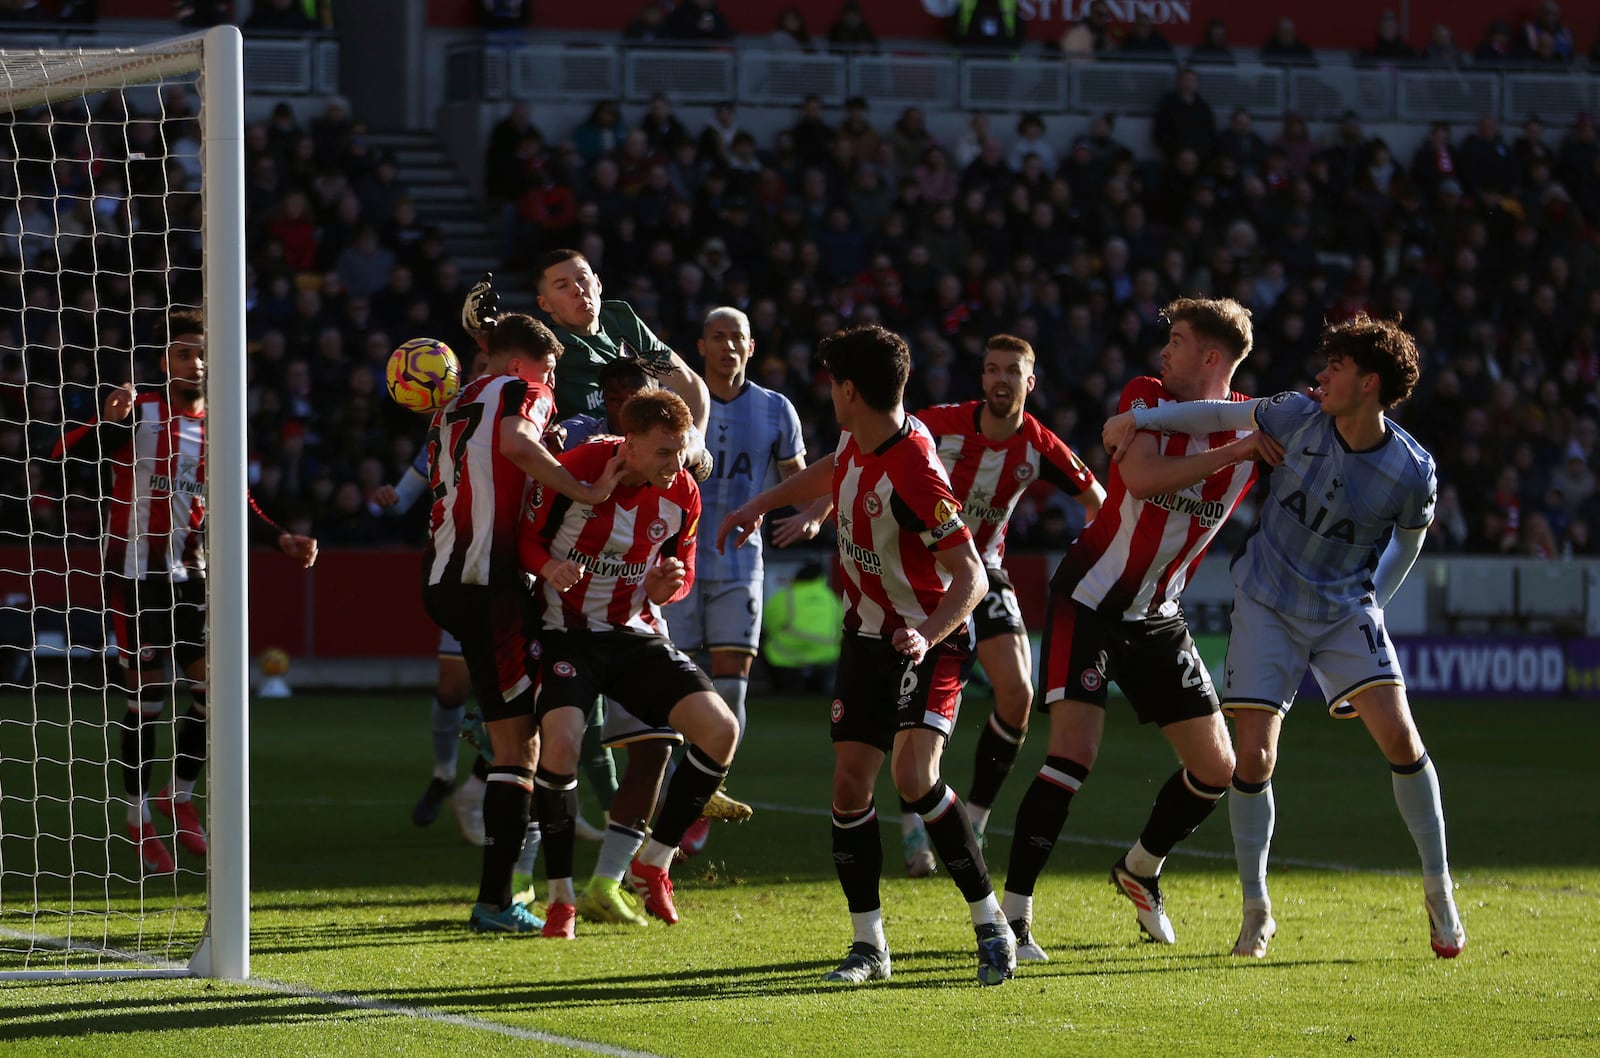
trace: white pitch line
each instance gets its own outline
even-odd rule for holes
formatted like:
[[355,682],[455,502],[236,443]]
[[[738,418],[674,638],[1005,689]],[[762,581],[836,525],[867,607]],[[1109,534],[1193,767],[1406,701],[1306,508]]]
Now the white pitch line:
[[474,1017],[448,1013],[412,1005],[325,991],[270,979],[250,978],[244,984],[285,995],[314,1000],[351,1009],[369,1010],[496,1034],[515,1039],[542,1043],[612,1058],[663,1058],[653,1053],[610,1045],[598,1042],[563,1036],[539,1030],[521,1028]]
[[[1394,876],[1410,876],[1413,872],[1287,857],[1274,856],[1271,863],[1307,869],[1329,870],[1344,873],[1366,873]],[[831,817],[831,809],[812,806],[798,806],[751,801],[750,806],[767,811],[821,817]],[[1087,846],[1125,849],[1129,847],[1129,841],[1063,834],[1057,841]],[[1172,855],[1231,862],[1235,860],[1233,853],[1178,846],[1172,851]],[[985,833],[1013,837],[1015,832],[1009,828],[989,827]]]
[[[349,1009],[369,1010],[500,1035],[515,1039],[543,1043],[612,1058],[663,1058],[654,1053],[507,1025],[479,1018],[443,1012],[411,1005],[321,990],[270,979],[253,977],[236,984],[278,994],[312,1000]],[[163,959],[0,927],[0,937],[27,941],[36,946],[60,951],[99,955],[105,958],[139,964],[125,969],[101,969],[58,972],[46,970],[0,973],[0,980],[59,979],[63,977],[82,979],[116,979],[136,977],[187,977],[192,972],[183,964]]]

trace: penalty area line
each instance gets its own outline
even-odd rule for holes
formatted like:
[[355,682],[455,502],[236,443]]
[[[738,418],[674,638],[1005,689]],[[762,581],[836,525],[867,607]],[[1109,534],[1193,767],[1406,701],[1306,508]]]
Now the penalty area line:
[[[1343,873],[1363,873],[1388,876],[1407,877],[1415,873],[1404,871],[1290,857],[1273,857],[1272,863],[1306,869],[1325,870]],[[751,807],[766,811],[822,817],[831,817],[831,809],[751,801]],[[1064,834],[1057,838],[1058,842],[1095,847],[1126,849],[1130,847],[1130,841]],[[1172,851],[1172,856],[1197,858],[1234,863],[1234,853],[1179,846]],[[1010,828],[988,827],[986,834],[1014,837],[1014,831]]]
[[313,1000],[350,1009],[366,1010],[490,1033],[514,1039],[542,1043],[611,1058],[663,1058],[653,1053],[532,1029],[527,1029],[466,1015],[454,1014],[408,1004],[327,991],[275,980],[252,977],[241,983],[247,986],[294,997]]

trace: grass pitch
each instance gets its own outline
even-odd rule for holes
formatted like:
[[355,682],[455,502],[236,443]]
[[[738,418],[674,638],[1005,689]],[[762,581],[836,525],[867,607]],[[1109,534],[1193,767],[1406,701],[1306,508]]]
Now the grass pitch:
[[[480,858],[459,839],[448,811],[427,831],[410,826],[409,809],[428,777],[427,697],[399,699],[305,696],[253,706],[253,981],[21,982],[0,986],[0,1053],[12,1055],[207,1055],[822,1055],[1577,1055],[1600,1054],[1600,810],[1600,783],[1591,761],[1597,723],[1590,703],[1421,703],[1418,717],[1444,784],[1453,867],[1470,945],[1454,962],[1432,957],[1414,850],[1393,805],[1386,766],[1359,724],[1333,721],[1309,704],[1292,717],[1282,746],[1272,884],[1279,934],[1262,963],[1229,958],[1240,907],[1226,820],[1220,812],[1170,860],[1163,884],[1180,943],[1169,948],[1141,943],[1131,909],[1105,880],[1109,865],[1137,833],[1156,791],[1175,765],[1163,739],[1114,704],[1103,751],[1037,891],[1035,935],[1052,956],[1000,988],[979,988],[967,909],[947,877],[887,880],[883,900],[895,971],[891,981],[844,991],[820,983],[851,939],[829,854],[828,794],[831,763],[825,700],[758,700],[729,789],[759,807],[750,824],[717,826],[706,854],[676,868],[681,925],[640,929],[582,924],[576,944],[476,936],[464,929]],[[1043,728],[1033,734],[994,814],[988,857],[1002,881],[1015,806],[1045,750]],[[7,870],[17,865],[17,786],[34,781],[29,752],[48,754],[48,735],[38,748],[2,745]],[[990,702],[972,693],[945,772],[963,794],[976,733]],[[883,830],[889,862],[898,864],[899,832],[891,809]],[[8,914],[22,897],[12,874],[0,896]],[[197,903],[200,882],[181,879],[180,902]],[[580,843],[579,875],[586,874],[597,846]],[[886,779],[878,803],[896,804]]]

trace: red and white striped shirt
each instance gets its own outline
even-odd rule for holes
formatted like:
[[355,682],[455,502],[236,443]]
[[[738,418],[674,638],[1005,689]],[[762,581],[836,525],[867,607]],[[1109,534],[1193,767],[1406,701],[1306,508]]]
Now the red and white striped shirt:
[[953,492],[961,500],[962,518],[970,529],[985,566],[998,568],[1003,562],[1007,524],[1023,494],[1036,481],[1043,479],[1075,497],[1089,490],[1097,479],[1067,444],[1030,414],[1024,413],[1022,426],[1013,436],[997,442],[981,432],[983,400],[955,404],[943,404],[920,411],[916,416],[937,439],[937,451],[950,479]]
[[937,562],[934,554],[972,539],[930,433],[914,417],[908,417],[900,430],[871,452],[863,451],[849,432],[841,434],[832,477],[845,608],[844,630],[868,637],[889,638],[897,629],[919,625],[937,607],[952,578]]
[[[698,486],[688,471],[683,469],[665,489],[649,483],[617,487],[608,500],[595,506],[579,504],[553,490],[535,485],[519,529],[519,557],[524,570],[536,576],[551,559],[582,562],[588,573],[570,590],[559,593],[541,578],[538,585],[544,628],[556,630],[625,631],[666,635],[659,607],[645,594],[644,575],[664,557],[676,557],[686,566],[684,582],[669,603],[685,597],[693,585],[701,499]],[[613,440],[582,444],[558,457],[575,478],[588,484],[599,478],[621,443]]]
[[433,499],[430,517],[430,540],[424,558],[425,584],[500,585],[517,574],[517,526],[531,479],[501,450],[500,427],[502,419],[517,416],[533,424],[535,436],[541,437],[555,414],[554,395],[547,385],[504,374],[481,377],[468,384],[450,404],[434,414],[429,433],[430,486]]
[[[1129,494],[1116,463],[1112,463],[1107,501],[1069,549],[1051,580],[1053,589],[1101,612],[1120,614],[1125,621],[1176,615],[1181,594],[1208,547],[1255,477],[1255,462],[1247,461],[1223,468],[1200,483],[1182,491],[1140,500]],[[1240,432],[1226,431],[1199,437],[1180,434],[1159,434],[1160,452],[1167,457],[1183,457],[1219,447],[1244,435]],[[1177,401],[1158,379],[1146,376],[1131,380],[1120,395],[1119,412]],[[1234,391],[1227,398],[1236,402],[1250,399]]]
[[56,447],[57,459],[94,435],[101,437],[101,457],[113,464],[111,503],[105,542],[105,572],[139,579],[155,573],[181,580],[204,575],[205,469],[204,465],[205,411],[173,412],[164,389],[138,392],[128,419],[117,423],[101,422],[88,424],[67,433]]

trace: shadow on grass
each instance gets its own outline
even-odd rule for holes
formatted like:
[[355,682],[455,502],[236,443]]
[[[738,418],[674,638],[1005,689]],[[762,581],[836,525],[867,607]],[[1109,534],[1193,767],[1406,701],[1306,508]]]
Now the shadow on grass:
[[[381,1017],[402,1007],[514,1025],[526,1014],[546,1013],[553,1009],[614,1008],[618,1003],[693,1004],[855,991],[821,981],[835,963],[831,957],[711,969],[687,976],[679,972],[604,974],[582,979],[464,988],[361,988],[329,993],[336,998],[204,986],[200,995],[80,999],[74,982],[42,982],[14,989],[8,997],[6,1022],[0,1025],[0,1041],[12,1042],[96,1033],[109,1035],[289,1023],[348,1017],[352,1010],[368,1010]],[[969,950],[922,948],[897,953],[894,978],[865,988],[909,992],[968,986],[976,988],[976,961]],[[1162,960],[1107,966],[1104,962],[1027,964],[1019,972],[1017,983],[1064,981],[1085,977],[1205,972],[1227,964],[1225,955],[1185,954]],[[1310,959],[1249,963],[1246,972],[1286,971],[1360,963],[1353,959]],[[508,1024],[506,1014],[519,1015]]]

